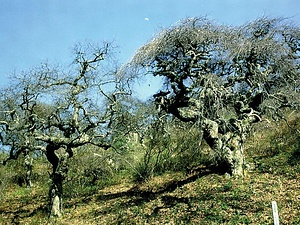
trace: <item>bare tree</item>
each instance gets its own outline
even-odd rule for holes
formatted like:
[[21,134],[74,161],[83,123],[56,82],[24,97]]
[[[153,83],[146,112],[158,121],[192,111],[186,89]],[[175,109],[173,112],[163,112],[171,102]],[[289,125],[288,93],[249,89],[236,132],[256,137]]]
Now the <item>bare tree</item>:
[[233,27],[216,24],[204,18],[191,18],[183,21],[168,29],[164,30],[157,35],[147,44],[139,49],[130,64],[131,68],[137,69],[138,73],[147,75],[160,76],[164,79],[164,84],[160,91],[153,96],[158,108],[161,113],[171,114],[183,121],[196,124],[202,132],[202,137],[215,152],[217,164],[233,175],[241,176],[243,172],[244,158],[244,144],[252,125],[262,120],[264,114],[278,115],[283,108],[290,107],[297,107],[299,100],[299,67],[300,33],[299,28],[286,23],[281,19],[274,19],[262,18],[239,27]]
[[9,157],[3,161],[4,166],[9,160],[15,160],[21,156],[23,157],[24,163],[24,180],[20,181],[19,184],[20,186],[25,181],[26,187],[31,187],[32,183],[31,179],[33,163],[32,162],[31,154],[35,149],[35,144],[37,144],[29,134],[32,134],[32,130],[30,128],[33,126],[32,119],[26,111],[21,112],[21,109],[25,109],[26,106],[16,101],[16,97],[19,92],[14,89],[7,89],[2,91],[1,100],[0,137],[0,142],[5,151],[8,147],[9,151]]
[[[18,77],[15,88],[19,92],[12,99],[14,103],[14,108],[1,111],[1,139],[2,143],[10,147],[10,158],[15,158],[26,149],[32,151],[42,151],[46,156],[52,167],[51,179],[52,181],[49,192],[51,216],[60,216],[62,211],[63,183],[67,176],[68,171],[69,159],[74,156],[76,149],[81,146],[94,145],[106,149],[111,148],[111,135],[114,131],[114,120],[119,118],[117,109],[121,96],[126,95],[125,88],[121,81],[121,77],[117,75],[117,70],[111,71],[106,69],[108,64],[101,67],[101,64],[108,55],[110,46],[106,45],[102,48],[90,54],[84,53],[82,48],[77,49],[75,62],[77,69],[66,73],[54,68],[44,65],[40,68]],[[22,138],[13,139],[14,133],[21,132]]]

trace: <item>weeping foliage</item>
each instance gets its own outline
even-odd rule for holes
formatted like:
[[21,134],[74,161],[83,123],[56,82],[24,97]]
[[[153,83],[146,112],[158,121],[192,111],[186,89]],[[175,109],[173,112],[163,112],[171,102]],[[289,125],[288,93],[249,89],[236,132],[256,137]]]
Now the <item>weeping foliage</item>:
[[[150,42],[139,49],[131,62],[132,68],[139,68],[140,75],[146,70],[146,75],[161,76],[164,80],[164,84],[154,98],[159,111],[172,115],[184,122],[198,123],[200,129],[203,133],[203,137],[216,153],[220,159],[233,167],[235,162],[241,161],[239,167],[242,166],[243,145],[253,124],[262,120],[264,115],[268,113],[274,117],[278,116],[283,108],[299,109],[299,86],[300,82],[299,69],[300,33],[298,28],[289,23],[284,19],[278,18],[274,19],[262,18],[238,27],[234,27],[217,24],[205,18],[191,18],[180,22],[156,35]],[[236,157],[240,157],[239,161]]]

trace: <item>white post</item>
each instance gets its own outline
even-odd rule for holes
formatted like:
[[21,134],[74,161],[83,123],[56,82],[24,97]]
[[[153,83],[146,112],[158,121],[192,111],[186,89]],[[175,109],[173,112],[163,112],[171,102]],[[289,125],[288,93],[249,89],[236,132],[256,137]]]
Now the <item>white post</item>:
[[278,210],[276,201],[272,201],[272,208],[274,221],[274,225],[279,225],[279,221]]

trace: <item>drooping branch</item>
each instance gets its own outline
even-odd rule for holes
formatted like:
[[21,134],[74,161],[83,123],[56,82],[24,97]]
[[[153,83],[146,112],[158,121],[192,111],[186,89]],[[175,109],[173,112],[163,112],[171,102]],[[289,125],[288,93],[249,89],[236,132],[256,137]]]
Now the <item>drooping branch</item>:
[[283,19],[274,19],[262,18],[239,27],[230,27],[213,23],[204,18],[192,18],[184,21],[168,29],[164,29],[147,44],[139,49],[131,62],[132,67],[146,69],[146,75],[160,76],[164,78],[165,83],[158,93],[153,96],[160,113],[164,112],[173,115],[182,121],[197,124],[202,132],[205,140],[219,156],[223,156],[234,172],[241,171],[243,159],[233,159],[234,155],[242,156],[244,141],[254,123],[261,121],[267,111],[275,113],[283,108],[299,106],[299,86],[294,83],[300,83],[299,76],[299,36],[299,29],[283,24]]

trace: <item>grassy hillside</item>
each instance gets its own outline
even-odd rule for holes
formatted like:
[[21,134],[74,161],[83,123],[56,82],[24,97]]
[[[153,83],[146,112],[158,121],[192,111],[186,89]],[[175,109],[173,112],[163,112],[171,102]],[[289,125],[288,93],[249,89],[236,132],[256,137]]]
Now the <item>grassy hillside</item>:
[[205,166],[200,165],[187,174],[186,172],[170,172],[154,177],[143,183],[133,183],[126,173],[117,177],[110,185],[82,189],[77,192],[76,196],[68,197],[68,192],[65,201],[64,217],[57,219],[47,219],[47,185],[36,184],[34,188],[28,189],[14,185],[7,186],[0,205],[0,224],[120,224],[267,224],[273,224],[271,202],[277,201],[279,212],[280,224],[300,224],[300,136],[299,132],[300,126],[300,118],[292,116],[289,122],[290,127],[284,122],[277,124],[267,124],[257,127],[247,144],[246,152],[248,164],[248,171],[243,178],[235,179]]

